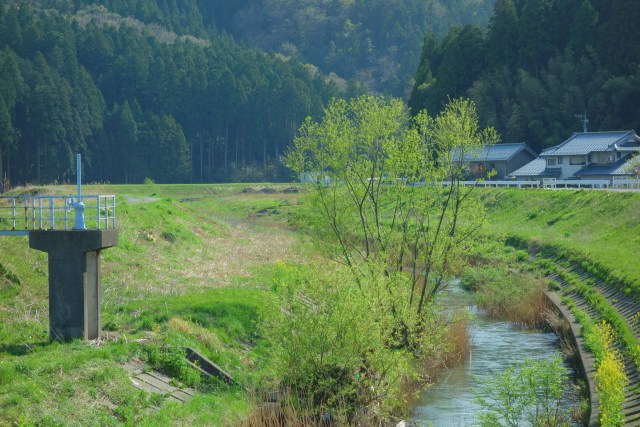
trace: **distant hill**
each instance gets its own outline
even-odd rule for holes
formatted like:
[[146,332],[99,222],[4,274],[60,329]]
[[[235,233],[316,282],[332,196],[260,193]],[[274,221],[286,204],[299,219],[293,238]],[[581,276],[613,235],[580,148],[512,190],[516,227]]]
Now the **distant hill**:
[[538,150],[561,143],[574,131],[582,131],[582,124],[575,115],[587,113],[589,131],[640,129],[640,45],[632,31],[640,20],[640,2],[634,0],[498,0],[487,31],[474,27],[454,27],[441,40],[431,34],[425,38],[421,59],[409,104],[414,113],[424,108],[433,113],[440,110],[449,97],[469,96],[476,102],[482,124],[495,126],[505,142],[526,142]]
[[279,156],[291,141],[297,128],[305,117],[321,114],[324,103],[341,93],[335,84],[316,70],[296,60],[237,43],[228,35],[206,30],[195,2],[180,2],[180,6],[141,0],[88,6],[79,1],[37,2],[0,5],[0,177],[6,175],[13,184],[62,182],[74,179],[74,152],[83,153],[87,181],[131,183],[150,178],[158,182],[250,181],[288,179],[288,172],[280,166]]
[[[89,6],[102,5],[110,12],[136,19],[145,24],[155,24],[181,35],[189,35],[201,38],[224,32],[232,36],[236,41],[271,52],[276,52],[316,66],[325,75],[334,74],[336,80],[350,80],[362,83],[367,90],[408,98],[418,64],[423,37],[428,30],[440,37],[445,35],[450,26],[471,24],[486,27],[496,0],[228,0],[57,0],[55,8],[73,13]],[[50,1],[37,0],[35,2],[52,6]]]
[[354,79],[365,84],[368,89],[398,96],[406,95],[418,64],[422,39],[428,30],[439,36],[444,36],[450,26],[472,24],[485,27],[492,13],[495,0],[254,0],[220,1],[200,0],[198,3],[206,24],[214,21],[216,28],[230,33],[237,39],[269,51],[276,51],[316,65],[326,74],[333,72],[344,79]]
[[321,114],[323,104],[333,97],[348,97],[367,91],[408,96],[417,64],[423,35],[428,30],[443,35],[450,24],[487,24],[494,0],[235,0],[30,0],[8,0],[0,5],[0,175],[15,183],[41,183],[69,181],[74,174],[74,153],[81,152],[87,165],[85,180],[131,183],[150,178],[159,182],[196,182],[289,179],[278,160],[305,116]]

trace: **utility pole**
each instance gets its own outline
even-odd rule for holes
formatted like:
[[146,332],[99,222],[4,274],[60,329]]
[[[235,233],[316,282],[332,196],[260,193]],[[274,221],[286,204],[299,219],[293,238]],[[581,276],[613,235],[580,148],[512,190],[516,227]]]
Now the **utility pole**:
[[575,117],[579,119],[581,121],[583,128],[583,132],[586,133],[588,132],[587,126],[589,122],[586,109],[585,110],[583,114],[576,114]]

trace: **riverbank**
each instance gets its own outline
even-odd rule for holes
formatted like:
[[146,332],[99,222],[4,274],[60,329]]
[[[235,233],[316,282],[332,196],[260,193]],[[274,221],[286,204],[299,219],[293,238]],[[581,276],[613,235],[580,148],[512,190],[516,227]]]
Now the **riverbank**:
[[[26,238],[16,237],[0,239],[0,424],[88,425],[96,421],[105,425],[241,424],[257,401],[250,388],[266,387],[273,370],[266,356],[271,343],[255,333],[266,308],[275,303],[265,290],[271,286],[274,265],[283,260],[301,264],[317,262],[319,254],[290,225],[301,198],[292,185],[193,185],[169,186],[152,184],[136,186],[86,186],[85,193],[117,194],[120,245],[103,253],[103,339],[89,343],[47,343],[48,317],[47,256],[29,249]],[[554,248],[557,260],[569,253],[603,278],[618,279],[631,296],[637,296],[634,284],[639,283],[640,266],[630,258],[640,252],[640,194],[604,192],[485,189],[478,192],[488,209],[488,223],[484,231],[485,243],[469,253],[478,260],[489,253],[508,252],[507,257],[533,257],[546,248]],[[185,377],[178,379],[199,390],[195,398],[182,405],[160,396],[145,395],[135,388],[123,366],[128,359],[147,361],[167,346],[180,347],[192,346],[233,375],[246,389]],[[74,193],[74,188],[54,187],[35,190],[47,193]],[[169,355],[156,365],[158,369],[180,362]]]
[[[482,384],[489,379],[521,365],[525,359],[542,361],[558,355],[561,351],[560,338],[549,330],[532,329],[490,316],[477,306],[478,298],[455,284],[446,294],[444,303],[446,307],[458,306],[467,307],[472,317],[469,322],[470,349],[470,357],[458,366],[454,366],[441,374],[441,378],[423,394],[413,410],[413,419],[418,426],[430,422],[434,425],[445,427],[453,427],[478,425],[477,413],[483,409],[477,402],[477,393],[482,393]],[[580,398],[573,384],[569,382],[560,401],[563,413],[573,414],[580,405]]]
[[486,192],[481,194],[493,217],[487,230],[493,241],[503,241],[506,248],[519,251],[523,260],[545,274],[550,283],[551,298],[562,312],[564,317],[578,323],[573,325],[573,332],[580,350],[586,378],[590,387],[591,401],[591,413],[589,425],[640,425],[640,396],[638,392],[638,364],[640,357],[638,314],[640,293],[638,267],[634,254],[638,253],[640,221],[638,194],[582,191],[571,191],[562,196],[546,191],[504,193]]
[[[120,245],[102,253],[102,339],[92,342],[48,343],[48,291],[46,254],[29,249],[26,237],[4,237],[0,242],[0,425],[186,425],[238,425],[252,409],[254,402],[251,390],[271,375],[264,351],[270,345],[255,332],[263,311],[272,304],[268,291],[273,265],[282,260],[303,263],[313,256],[313,250],[288,225],[289,215],[298,203],[299,194],[290,189],[291,185],[268,185],[166,186],[151,184],[136,186],[84,186],[85,193],[116,194]],[[176,380],[197,390],[195,397],[184,404],[177,403],[165,396],[140,393],[123,367],[128,360],[140,361],[149,369],[171,371]],[[165,348],[194,347],[248,388],[215,383],[188,374],[185,361]],[[15,190],[47,194],[74,193],[73,187],[45,187]]]

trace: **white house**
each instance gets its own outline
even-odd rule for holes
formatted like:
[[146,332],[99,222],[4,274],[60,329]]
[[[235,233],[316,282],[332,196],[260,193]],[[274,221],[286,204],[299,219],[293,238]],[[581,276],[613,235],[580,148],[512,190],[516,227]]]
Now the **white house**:
[[604,132],[585,132],[575,133],[567,140],[557,146],[549,148],[540,153],[538,158],[510,174],[510,176],[519,180],[535,180],[543,178],[570,179],[611,179],[618,176],[627,176],[632,174],[623,171],[624,164],[636,153],[640,152],[640,138],[633,130],[628,131]]

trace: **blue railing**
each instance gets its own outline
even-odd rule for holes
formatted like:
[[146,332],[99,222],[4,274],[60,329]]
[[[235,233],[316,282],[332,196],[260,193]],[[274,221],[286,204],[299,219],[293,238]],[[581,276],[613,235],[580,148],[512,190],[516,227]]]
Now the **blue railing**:
[[[109,229],[116,228],[116,203],[114,195],[84,195],[79,198],[75,196],[28,195],[30,196],[0,196],[0,236],[26,235],[33,230],[67,230],[78,229],[75,216],[83,214],[85,229]],[[81,201],[85,209],[80,214],[76,207]]]

